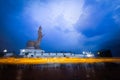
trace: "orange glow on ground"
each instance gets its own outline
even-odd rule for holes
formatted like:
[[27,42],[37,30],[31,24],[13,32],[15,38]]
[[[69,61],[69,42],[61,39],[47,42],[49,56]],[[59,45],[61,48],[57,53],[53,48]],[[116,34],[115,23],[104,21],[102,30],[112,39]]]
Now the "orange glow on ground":
[[106,62],[116,62],[120,63],[120,58],[0,58],[0,64],[40,64],[55,63],[91,63]]

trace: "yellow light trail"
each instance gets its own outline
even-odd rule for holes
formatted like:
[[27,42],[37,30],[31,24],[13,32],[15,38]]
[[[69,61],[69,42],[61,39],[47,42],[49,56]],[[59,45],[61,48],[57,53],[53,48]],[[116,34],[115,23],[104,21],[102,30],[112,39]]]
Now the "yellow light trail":
[[120,63],[120,58],[0,58],[0,64],[40,64],[55,63],[92,63],[107,62],[115,62]]

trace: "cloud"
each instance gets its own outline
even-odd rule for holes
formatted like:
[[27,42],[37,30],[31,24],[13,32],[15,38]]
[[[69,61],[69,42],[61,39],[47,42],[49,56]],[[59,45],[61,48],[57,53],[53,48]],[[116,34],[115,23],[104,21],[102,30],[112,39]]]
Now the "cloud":
[[[19,39],[20,38],[19,36],[25,37],[24,40],[19,40],[25,43],[25,39],[27,42],[27,39],[31,39],[35,40],[37,36],[37,31],[40,24],[43,28],[43,34],[45,35],[43,38],[41,45],[44,49],[51,50],[51,49],[55,50],[72,49],[76,48],[81,50],[92,50],[110,47],[112,48],[115,46],[119,47],[118,43],[119,39],[120,38],[115,35],[120,34],[120,28],[120,0],[94,0],[90,1],[86,0],[38,0],[16,1],[12,0],[5,3],[3,3],[7,5],[1,5],[2,7],[0,8],[2,11],[2,16],[1,25],[5,26],[7,31],[8,32],[12,34],[10,35]],[[16,31],[18,28],[17,34],[12,33]],[[12,28],[8,27],[12,26]],[[4,30],[4,34],[6,34]],[[5,9],[2,8],[3,6]],[[17,45],[17,41],[16,44],[14,45]],[[16,7],[15,8],[15,9],[12,8]],[[116,42],[116,44],[113,43]]]
[[[63,1],[65,0],[57,1],[53,0],[55,1],[47,1],[47,3],[45,2],[34,1],[31,3],[32,2],[28,2],[28,3],[24,9],[23,14],[24,15],[26,16],[24,17],[30,17],[28,18],[32,20],[29,22],[34,22],[35,24],[40,25],[42,25],[43,29],[43,31],[45,34],[46,35],[44,39],[46,42],[50,42],[52,44],[50,45],[54,45],[52,43],[56,42],[56,40],[58,41],[57,45],[53,46],[55,47],[56,46],[60,48],[65,47],[67,48],[68,46],[73,47],[78,45],[80,40],[83,43],[82,38],[84,38],[84,34],[83,36],[79,31],[79,33],[77,32],[74,26],[79,19],[80,15],[81,16],[83,15],[85,13],[83,9],[84,3],[84,1],[82,0],[69,0]],[[34,28],[37,30],[38,26],[36,27],[37,28],[33,27],[30,28]],[[81,18],[81,22],[82,20],[82,16]],[[49,40],[47,39],[48,37],[49,39]],[[79,39],[80,37],[81,39],[81,40]],[[52,38],[54,39],[51,39]]]
[[[24,9],[23,14],[25,17],[25,18],[29,17],[29,22],[30,22],[37,25],[36,27],[32,26],[30,27],[36,30],[40,24],[43,28],[43,33],[44,31],[45,35],[43,43],[45,44],[44,40],[45,41],[48,43],[52,43],[49,45],[55,48],[56,46],[59,48],[66,47],[64,48],[69,48],[75,46],[73,47],[83,49],[88,49],[90,48],[95,49],[100,48],[99,44],[101,44],[108,40],[103,38],[106,37],[108,37],[107,34],[113,34],[109,32],[112,30],[110,29],[114,29],[110,27],[108,31],[108,27],[111,25],[106,25],[104,24],[108,24],[111,18],[112,23],[113,23],[112,19],[113,18],[118,21],[120,21],[116,19],[119,19],[118,13],[116,13],[117,15],[113,17],[112,16],[112,13],[115,8],[116,4],[117,5],[116,1],[103,0],[105,1],[98,0],[90,2],[85,0],[68,0],[64,1],[64,0],[59,1],[55,0],[47,1],[49,0],[43,1],[38,1],[40,0],[32,1],[33,0],[29,1],[28,2]],[[55,42],[56,42],[56,41],[60,43],[54,44],[51,44]],[[115,4],[112,3],[114,2]],[[103,29],[104,26],[104,31]],[[113,25],[115,24],[111,24]],[[109,15],[111,16],[108,16]],[[104,32],[101,32],[102,31]]]
[[120,5],[117,5],[115,8],[113,18],[114,19],[116,23],[120,25]]

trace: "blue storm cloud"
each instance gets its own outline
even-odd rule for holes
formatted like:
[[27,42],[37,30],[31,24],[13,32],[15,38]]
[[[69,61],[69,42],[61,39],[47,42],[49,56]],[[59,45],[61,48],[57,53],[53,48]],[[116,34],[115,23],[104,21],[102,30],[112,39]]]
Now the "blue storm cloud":
[[1,50],[5,48],[9,49],[10,50],[17,50],[17,51],[21,48],[25,48],[26,42],[29,40],[35,40],[37,37],[37,30],[40,25],[42,26],[43,30],[43,34],[45,35],[42,40],[41,45],[42,49],[46,50],[47,51],[63,51],[61,50],[67,51],[80,52],[84,50],[88,50],[93,51],[101,49],[111,49],[113,53],[113,55],[118,56],[120,56],[120,36],[120,0],[16,0],[12,0],[4,1],[6,0],[1,0],[0,3],[0,48]]

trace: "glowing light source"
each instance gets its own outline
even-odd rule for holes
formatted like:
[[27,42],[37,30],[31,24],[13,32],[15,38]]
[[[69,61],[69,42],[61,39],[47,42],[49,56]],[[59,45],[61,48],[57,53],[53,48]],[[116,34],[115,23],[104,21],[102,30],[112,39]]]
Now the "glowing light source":
[[85,57],[94,57],[94,54],[92,52],[88,52],[84,51],[82,52],[84,56]]
[[92,54],[88,54],[85,56],[90,57],[94,57],[94,55]]
[[24,48],[22,51],[23,52],[25,52]]
[[7,50],[6,48],[5,50],[2,51],[6,53],[7,51]]
[[97,53],[100,54],[100,52]]
[[84,54],[85,54],[85,51],[81,52]]
[[120,62],[120,58],[0,58],[0,64],[40,64],[55,63],[92,63],[107,62]]

